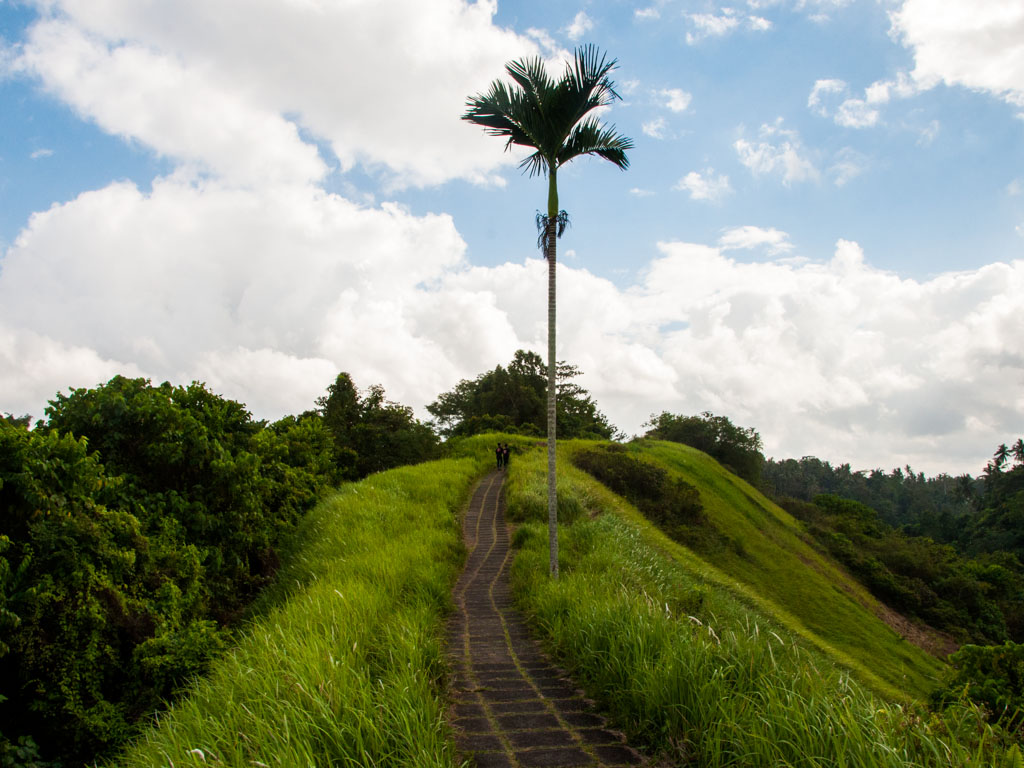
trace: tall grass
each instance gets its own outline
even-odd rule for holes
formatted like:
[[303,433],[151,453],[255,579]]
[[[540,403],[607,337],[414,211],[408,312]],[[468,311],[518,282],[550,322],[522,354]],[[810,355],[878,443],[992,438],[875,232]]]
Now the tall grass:
[[[889,702],[871,693],[821,653],[694,568],[695,560],[679,561],[663,554],[671,548],[652,546],[660,534],[628,512],[623,502],[563,461],[560,479],[567,523],[561,527],[560,580],[553,581],[546,576],[546,532],[542,522],[525,522],[516,533],[517,554],[512,573],[514,593],[549,648],[631,737],[680,761],[705,766],[967,766],[1008,768],[1022,764],[1019,750],[1004,744],[1005,735],[990,728],[977,708],[958,707],[941,717]],[[544,464],[540,456],[512,467],[506,487],[510,513],[529,520],[543,482]]]
[[454,765],[454,748],[445,724],[443,620],[450,607],[451,589],[464,557],[457,514],[475,481],[490,467],[489,438],[462,443],[458,457],[387,472],[344,487],[307,515],[287,553],[277,583],[262,600],[252,624],[234,650],[216,663],[212,671],[111,764],[129,766],[392,766],[429,767]]

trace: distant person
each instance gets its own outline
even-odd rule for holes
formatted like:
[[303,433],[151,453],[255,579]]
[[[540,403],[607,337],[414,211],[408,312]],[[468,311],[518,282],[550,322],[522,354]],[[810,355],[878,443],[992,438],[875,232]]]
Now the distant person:
[[505,461],[504,454],[504,450],[501,444],[502,443],[498,443],[495,451],[496,457],[496,463],[498,470],[504,467]]
[[510,448],[506,442],[502,450],[502,461],[501,461],[503,468],[507,468],[509,462],[510,452]]

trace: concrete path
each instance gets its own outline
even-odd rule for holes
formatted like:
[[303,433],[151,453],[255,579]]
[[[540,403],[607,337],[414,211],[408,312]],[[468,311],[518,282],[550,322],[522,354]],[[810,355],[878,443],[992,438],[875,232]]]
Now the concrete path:
[[521,614],[512,606],[507,575],[512,557],[509,547],[509,531],[504,519],[503,472],[495,470],[476,489],[464,521],[464,535],[469,554],[467,565],[453,592],[457,609],[449,623],[449,655],[454,673],[452,721],[460,754],[478,768],[535,768],[545,766],[630,766],[644,763],[639,754],[625,744],[620,734],[611,731],[562,671],[553,666],[530,635]]

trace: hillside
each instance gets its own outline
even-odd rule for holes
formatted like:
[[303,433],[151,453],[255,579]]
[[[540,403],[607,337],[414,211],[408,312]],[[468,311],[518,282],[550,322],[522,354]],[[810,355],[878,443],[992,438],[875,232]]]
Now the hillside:
[[[657,441],[643,441],[634,449],[640,454],[661,464],[698,489],[709,522],[732,544],[701,553],[699,558],[709,567],[706,576],[722,583],[739,583],[741,592],[775,616],[779,621],[855,672],[865,684],[891,697],[898,691],[917,699],[932,690],[945,665],[902,638],[882,620],[892,613],[828,556],[813,548],[801,534],[801,524],[743,480],[723,469],[714,459],[686,445]],[[673,555],[693,563],[691,554],[677,550]]]

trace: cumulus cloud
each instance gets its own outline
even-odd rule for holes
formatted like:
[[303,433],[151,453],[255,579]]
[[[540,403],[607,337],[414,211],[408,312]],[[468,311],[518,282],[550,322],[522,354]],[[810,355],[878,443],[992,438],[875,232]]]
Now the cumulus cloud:
[[747,167],[756,175],[779,175],[787,187],[795,182],[812,181],[820,178],[820,173],[812,160],[808,157],[798,133],[794,130],[784,128],[780,117],[775,123],[761,125],[759,132],[760,141],[753,142],[743,138],[737,139],[733,145],[741,163]]
[[981,3],[964,0],[907,0],[890,15],[893,31],[913,53],[915,64],[912,76],[920,87],[929,88],[940,82],[988,92],[1018,107],[1024,107],[1024,6],[1016,0],[991,0]]
[[570,40],[577,41],[593,28],[593,20],[583,11],[579,11],[565,30],[567,36]]
[[[493,267],[470,267],[464,259],[464,245],[448,216],[415,216],[397,206],[362,207],[308,185],[257,192],[194,179],[168,178],[146,193],[127,183],[110,185],[36,215],[5,256],[0,278],[0,410],[40,414],[43,402],[68,386],[92,386],[117,372],[182,382],[198,378],[267,419],[307,409],[341,369],[351,372],[359,384],[383,383],[390,396],[420,409],[458,381],[509,360],[517,347],[544,351],[546,267],[539,257]],[[775,228],[746,226],[724,232],[715,246],[666,241],[637,283],[623,288],[563,262],[559,268],[559,355],[583,367],[585,385],[616,425],[635,433],[653,410],[694,413],[709,409],[760,429],[770,455],[816,454],[868,467],[889,459],[928,471],[973,471],[1024,415],[1024,401],[1007,382],[1024,382],[1023,261],[916,281],[870,267],[856,243],[842,241],[825,261],[738,261],[729,254],[754,247],[777,257],[792,249],[787,235]]]
[[689,192],[691,199],[715,202],[720,200],[732,191],[728,176],[724,174],[715,174],[714,169],[709,167],[702,172],[691,171],[678,182],[674,189]]
[[764,247],[769,255],[777,255],[787,253],[794,249],[788,234],[774,228],[763,228],[751,225],[747,225],[725,231],[718,241],[719,247],[724,251],[742,249],[747,250]]
[[[461,113],[466,95],[483,90],[508,60],[539,51],[536,42],[494,25],[495,3],[440,0],[426,4],[411,0],[331,6],[289,3],[263,4],[257,14],[244,5],[187,0],[165,7],[128,0],[108,0],[99,14],[92,5],[71,0],[54,0],[43,5],[43,17],[32,26],[12,68],[39,79],[45,88],[108,132],[138,141],[158,152],[237,183],[303,183],[321,178],[331,163],[346,169],[358,163],[387,176],[396,184],[435,184],[455,177],[487,182],[501,164],[514,162],[480,132],[450,116]],[[305,135],[316,137],[334,156],[323,158]]]

